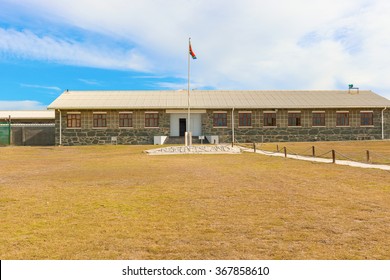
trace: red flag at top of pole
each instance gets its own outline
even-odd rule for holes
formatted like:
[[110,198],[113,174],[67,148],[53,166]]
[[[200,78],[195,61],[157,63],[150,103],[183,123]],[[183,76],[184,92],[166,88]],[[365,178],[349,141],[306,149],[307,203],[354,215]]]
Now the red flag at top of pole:
[[197,59],[197,58],[195,54],[192,49],[191,44],[191,42],[189,42],[189,53],[193,59]]

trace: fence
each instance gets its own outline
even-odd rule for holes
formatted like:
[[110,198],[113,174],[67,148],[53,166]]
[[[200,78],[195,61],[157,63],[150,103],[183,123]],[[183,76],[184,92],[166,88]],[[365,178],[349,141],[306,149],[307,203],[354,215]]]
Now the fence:
[[259,145],[255,143],[251,144],[239,144],[247,148],[252,148],[256,153],[256,150],[261,150],[263,153],[268,154],[282,153],[286,158],[288,154],[289,155],[303,156],[310,157],[332,159],[333,164],[336,160],[347,160],[356,162],[367,163],[390,164],[390,154],[384,153],[379,152],[371,150],[365,150],[354,152],[346,152],[334,149],[326,150],[322,150],[314,146],[311,146],[305,149],[300,151],[296,151],[290,148],[280,146],[277,144],[275,150],[269,150],[262,149],[262,144]]
[[10,143],[10,139],[11,131],[10,133],[11,128],[10,124],[6,122],[0,122],[0,145],[9,145]]
[[55,144],[55,129],[54,124],[10,124],[12,125],[2,123],[0,126],[0,145],[5,145],[28,146],[50,146]]

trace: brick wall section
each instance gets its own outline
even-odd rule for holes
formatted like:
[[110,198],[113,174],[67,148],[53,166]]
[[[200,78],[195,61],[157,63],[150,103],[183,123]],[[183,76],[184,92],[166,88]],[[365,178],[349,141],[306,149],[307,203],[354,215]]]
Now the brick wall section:
[[[276,127],[263,127],[263,113],[270,110],[250,109],[234,109],[235,138],[239,143],[250,142],[307,141],[328,141],[370,139],[382,139],[381,120],[381,109],[331,109],[323,110],[311,109],[277,110]],[[70,129],[66,127],[67,112],[73,112],[78,110],[63,110],[62,115],[62,145],[82,145],[111,144],[111,137],[117,137],[118,144],[153,144],[153,136],[169,136],[170,130],[170,115],[163,110],[90,110],[81,111],[81,129]],[[218,135],[222,143],[232,142],[231,116],[232,110],[214,109],[216,110],[207,110],[206,114],[202,114],[202,135]],[[217,128],[213,126],[213,111],[227,111],[227,128]],[[133,112],[133,128],[119,128],[119,115],[120,111],[128,111]],[[159,112],[159,128],[145,128],[145,112]],[[93,128],[93,112],[107,112],[107,128]],[[360,111],[374,111],[374,125],[370,127],[360,127]],[[349,111],[350,120],[350,127],[336,127],[336,111]],[[252,111],[252,128],[243,128],[239,127],[239,111]],[[301,127],[288,127],[288,111],[301,111]],[[325,111],[325,127],[312,127],[312,111]],[[385,120],[385,139],[390,139],[390,108],[384,112]],[[56,110],[55,142],[59,145],[59,112]]]

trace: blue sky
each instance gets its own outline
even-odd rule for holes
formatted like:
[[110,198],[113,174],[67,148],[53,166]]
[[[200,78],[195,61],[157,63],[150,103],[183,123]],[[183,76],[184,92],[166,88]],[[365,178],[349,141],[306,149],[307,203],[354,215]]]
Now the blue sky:
[[29,109],[43,109],[65,90],[166,89],[181,89],[187,87],[187,65],[188,37],[192,36],[192,45],[198,59],[191,62],[191,88],[202,89],[346,89],[350,82],[362,89],[372,90],[390,99],[390,36],[388,30],[390,26],[390,2],[382,0],[294,0],[213,0],[105,0],[0,0],[0,110]]

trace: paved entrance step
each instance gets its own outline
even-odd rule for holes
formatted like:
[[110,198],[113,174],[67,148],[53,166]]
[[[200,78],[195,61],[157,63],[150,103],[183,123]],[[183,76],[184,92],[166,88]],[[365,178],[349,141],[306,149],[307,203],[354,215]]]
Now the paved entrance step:
[[[185,137],[183,136],[175,137],[169,136],[164,143],[165,144],[171,145],[174,144],[185,144]],[[192,144],[201,144],[201,140],[199,140],[198,136],[193,136],[192,139]],[[203,142],[203,144],[208,144],[210,143],[206,140],[208,139],[204,139]]]

